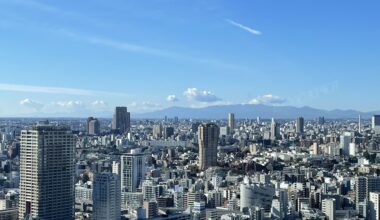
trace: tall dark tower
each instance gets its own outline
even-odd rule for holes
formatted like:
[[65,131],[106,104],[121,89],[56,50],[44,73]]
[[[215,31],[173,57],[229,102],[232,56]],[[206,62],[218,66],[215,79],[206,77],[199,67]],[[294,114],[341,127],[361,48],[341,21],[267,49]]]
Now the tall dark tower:
[[219,134],[219,128],[216,124],[212,123],[209,123],[205,124],[201,124],[198,128],[198,133],[199,155],[199,167],[201,170],[205,170],[209,167],[213,166],[217,166],[217,150]]
[[129,131],[130,127],[130,114],[127,110],[127,107],[116,107],[115,110],[115,112],[113,116],[112,127],[113,130],[117,130],[121,133],[124,133]]

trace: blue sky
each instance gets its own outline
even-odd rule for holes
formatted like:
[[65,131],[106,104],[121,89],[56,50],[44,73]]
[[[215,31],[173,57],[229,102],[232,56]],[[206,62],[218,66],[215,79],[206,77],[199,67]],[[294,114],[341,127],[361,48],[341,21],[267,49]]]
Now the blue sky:
[[349,0],[253,0],[247,1],[199,0],[117,0],[113,1],[87,0],[78,1],[0,0],[0,95],[1,101],[0,116],[63,114],[80,115],[91,114],[95,115],[111,111],[115,105],[126,105],[133,112],[144,112],[174,106],[202,107],[211,105],[248,103],[255,104],[306,106],[327,109],[355,109],[364,111],[379,110],[378,93],[380,73],[380,2],[376,0],[361,1]]

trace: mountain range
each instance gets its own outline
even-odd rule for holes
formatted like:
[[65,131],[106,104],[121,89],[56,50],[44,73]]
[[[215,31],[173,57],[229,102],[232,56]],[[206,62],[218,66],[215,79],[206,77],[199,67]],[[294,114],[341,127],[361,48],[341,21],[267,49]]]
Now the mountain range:
[[265,118],[270,118],[291,119],[302,116],[306,119],[314,119],[322,116],[328,119],[352,119],[356,118],[360,115],[364,118],[369,118],[373,115],[380,114],[380,111],[364,112],[353,110],[325,110],[304,106],[306,107],[280,106],[273,106],[258,104],[259,105],[245,104],[239,104],[237,105],[224,105],[212,106],[201,108],[177,107],[172,107],[152,112],[134,114],[133,117],[138,118],[162,118],[166,116],[170,118],[176,117],[183,118],[206,119],[222,119],[226,118],[228,113],[235,113],[235,118],[254,118],[258,117]]

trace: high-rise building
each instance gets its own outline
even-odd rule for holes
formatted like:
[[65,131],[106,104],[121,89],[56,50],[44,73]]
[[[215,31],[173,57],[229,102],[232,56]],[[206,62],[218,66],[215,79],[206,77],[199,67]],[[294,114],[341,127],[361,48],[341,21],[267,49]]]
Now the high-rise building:
[[95,180],[93,186],[93,210],[94,210],[92,219],[97,220],[120,220],[121,212],[121,193],[120,180],[118,175],[113,173],[102,173],[96,175]]
[[145,180],[142,184],[142,188],[143,198],[144,200],[149,201],[153,199],[157,199],[160,195],[161,188],[162,186],[155,183],[151,180]]
[[304,133],[304,118],[302,117],[298,117],[296,121],[296,133],[300,134]]
[[380,192],[380,177],[378,176],[370,176],[366,177],[362,176],[360,176],[355,178],[355,197],[356,209],[359,210],[359,205],[364,202],[368,201],[370,192]]
[[365,177],[360,176],[355,179],[355,195],[356,211],[357,209],[358,211],[359,203],[365,201],[367,197],[367,178]]
[[199,192],[188,192],[186,195],[186,207],[189,208],[193,207],[195,202],[200,202],[202,198],[202,194]]
[[318,117],[318,122],[321,126],[322,125],[325,123],[325,119],[322,115],[321,117]]
[[376,219],[376,220],[380,219],[380,192],[370,192],[369,197],[369,211],[370,219]]
[[319,152],[319,148],[318,143],[313,143],[313,145],[311,147],[310,154],[314,155],[318,155],[320,151]]
[[343,155],[348,156],[349,154],[349,146],[351,142],[351,133],[349,132],[344,132],[344,134],[340,136],[340,146],[341,144],[342,153]]
[[209,167],[213,166],[217,166],[217,150],[219,134],[219,128],[216,124],[212,123],[209,123],[205,124],[201,124],[198,128],[198,133],[199,155],[199,167],[201,170],[205,170]]
[[205,202],[203,201],[199,201],[201,202],[194,202],[193,208],[193,212],[196,218],[194,219],[205,220],[206,220],[206,211]]
[[253,207],[249,209],[250,216],[251,218],[249,219],[256,220],[261,220],[265,219],[264,216],[265,211],[264,209],[257,206],[253,206]]
[[376,134],[380,134],[380,115],[375,115],[373,116],[372,117],[372,128],[375,133]]
[[172,127],[165,127],[163,131],[164,140],[165,139],[167,139],[173,136],[174,134],[174,128]]
[[158,208],[157,201],[155,200],[151,200],[149,201],[144,201],[143,206],[143,207],[145,210],[145,217],[146,219],[150,219],[156,217],[158,214]]
[[225,137],[229,135],[230,134],[230,130],[228,126],[223,126],[225,127],[220,127],[220,137]]
[[112,164],[112,173],[114,173],[120,176],[121,163],[118,161],[113,161]]
[[96,135],[100,133],[100,124],[97,118],[91,117],[90,116],[87,120],[87,133],[90,135]]
[[129,131],[130,127],[130,114],[127,110],[127,107],[116,107],[115,110],[113,117],[112,125],[112,129],[115,130],[116,130],[121,133],[124,133]]
[[136,192],[140,185],[144,179],[146,171],[145,164],[145,154],[141,153],[140,149],[132,149],[130,153],[122,155],[121,158],[121,169],[120,173],[121,179],[121,187],[122,191],[131,192]]
[[153,125],[153,137],[157,139],[158,139],[162,137],[162,125],[160,124],[157,124]]
[[69,128],[65,126],[42,125],[38,125],[29,130],[22,130],[21,135],[20,164],[20,188],[19,211],[19,219],[30,218],[37,218],[47,220],[61,220],[74,219],[74,163],[75,139]]
[[183,192],[175,192],[174,195],[174,207],[176,208],[183,209],[188,205],[186,204],[185,203],[185,198],[184,198],[185,196]]
[[244,212],[248,212],[249,208],[253,206],[256,206],[263,207],[265,210],[270,211],[272,203],[273,197],[275,194],[275,189],[274,185],[270,184],[252,183],[246,178],[245,177],[244,183],[240,184],[240,211]]
[[334,199],[329,199],[331,198],[322,200],[322,212],[326,215],[327,219],[328,220],[335,220],[336,202],[336,200]]
[[175,116],[173,120],[173,123],[178,124],[179,123],[179,119],[178,116]]
[[272,118],[271,123],[271,133],[270,131],[271,138],[272,140],[276,140],[280,135],[280,125],[276,122],[274,118]]
[[359,115],[358,122],[358,133],[361,133],[361,126],[362,128],[361,121],[361,115]]
[[356,144],[354,143],[350,143],[349,146],[349,154],[350,156],[354,156],[355,158],[356,154]]
[[272,199],[271,215],[276,218],[279,219],[285,219],[287,215],[288,209],[288,194],[287,190],[283,189],[277,189],[275,193],[275,196],[273,200]]
[[234,113],[229,113],[228,116],[228,126],[231,132],[233,132],[233,131],[235,128],[235,118]]

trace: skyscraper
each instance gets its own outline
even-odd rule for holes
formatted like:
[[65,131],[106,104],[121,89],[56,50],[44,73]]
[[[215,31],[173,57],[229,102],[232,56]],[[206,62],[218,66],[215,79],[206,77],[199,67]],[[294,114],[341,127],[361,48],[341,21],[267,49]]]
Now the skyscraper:
[[148,201],[144,201],[143,206],[143,207],[145,210],[145,218],[148,219],[156,217],[158,214],[158,208],[157,201],[155,200],[152,200]]
[[158,139],[162,137],[162,132],[163,134],[162,129],[162,125],[160,124],[156,124],[154,125],[153,126],[153,137],[157,139]]
[[205,124],[201,124],[198,128],[198,133],[199,155],[199,167],[201,170],[205,170],[209,167],[218,165],[217,164],[217,150],[219,134],[219,128],[216,124],[212,123],[209,123]]
[[271,215],[276,218],[281,219],[285,219],[286,216],[288,211],[288,194],[286,190],[284,189],[277,189],[275,193],[275,196],[273,200],[272,199]]
[[302,117],[298,117],[296,123],[296,133],[300,134],[304,133],[304,118]]
[[344,132],[343,135],[340,136],[340,143],[343,155],[348,156],[349,154],[349,146],[352,140],[351,141],[352,137],[351,139],[351,133],[349,132]]
[[229,113],[228,116],[228,126],[231,132],[233,132],[233,131],[235,128],[235,120],[234,113]]
[[358,212],[359,208],[359,203],[365,201],[367,197],[367,178],[365,177],[360,176],[355,179],[355,197],[356,209]]
[[127,110],[127,107],[116,107],[115,110],[115,112],[113,116],[112,127],[112,129],[117,130],[121,133],[124,133],[129,131],[130,127],[130,114]]
[[173,136],[174,134],[174,128],[172,127],[165,127],[163,131],[164,140],[165,139],[167,139]]
[[328,220],[335,220],[336,203],[335,199],[326,199],[322,200],[322,212],[326,215]]
[[90,135],[96,135],[100,133],[100,125],[98,119],[93,117],[89,117],[87,120],[87,133]]
[[121,179],[121,187],[122,191],[131,192],[136,192],[136,191],[144,179],[146,170],[145,165],[145,154],[141,153],[140,149],[132,149],[130,153],[122,155],[121,158],[121,169],[120,173]]
[[121,193],[120,180],[118,174],[108,173],[103,173],[96,175],[93,187],[93,220],[120,220],[121,212]]
[[22,130],[21,135],[20,166],[20,189],[19,212],[19,219],[24,219],[24,217],[44,219],[45,220],[61,220],[74,219],[74,160],[75,140],[73,135],[67,126],[38,125],[29,130]]
[[368,201],[370,193],[371,192],[380,192],[380,177],[378,176],[370,176],[366,177],[360,176],[355,178],[355,198],[356,208],[358,212],[359,210],[359,204],[363,202]]
[[376,134],[380,134],[380,115],[375,115],[373,116],[372,117],[372,128],[375,133]]
[[274,118],[272,118],[271,125],[271,133],[270,131],[271,139],[273,140],[277,139],[280,135],[280,127],[278,123],[276,122]]

